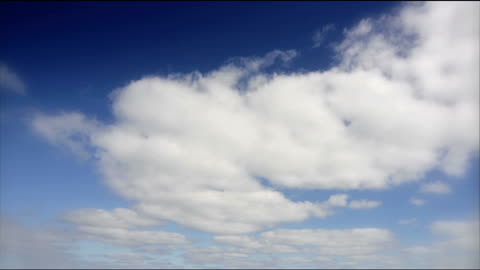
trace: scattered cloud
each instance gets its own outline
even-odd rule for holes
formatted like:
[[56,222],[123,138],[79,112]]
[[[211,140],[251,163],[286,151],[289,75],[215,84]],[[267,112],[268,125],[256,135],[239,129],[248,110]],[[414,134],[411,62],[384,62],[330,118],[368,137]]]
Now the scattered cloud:
[[449,185],[439,181],[435,182],[425,183],[420,187],[420,190],[421,192],[438,194],[449,194],[451,191],[451,189]]
[[17,74],[10,69],[7,65],[0,63],[0,91],[2,90],[11,92],[17,94],[22,94],[20,95],[26,94],[26,88],[25,83],[21,80]]
[[312,37],[313,44],[313,48],[317,48],[321,46],[324,42],[326,38],[326,37],[331,31],[335,30],[335,26],[332,24],[326,24],[328,25],[324,25],[322,28],[315,31]]

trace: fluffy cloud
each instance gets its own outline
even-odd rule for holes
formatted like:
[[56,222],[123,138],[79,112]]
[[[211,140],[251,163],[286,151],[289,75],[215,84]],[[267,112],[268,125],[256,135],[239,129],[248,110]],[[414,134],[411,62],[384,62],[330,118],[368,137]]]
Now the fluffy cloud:
[[[296,55],[295,51],[274,51],[263,58],[245,59],[235,64],[231,63],[206,74],[196,73],[163,77],[146,77],[130,83],[113,94],[114,123],[103,124],[77,113],[35,117],[34,122],[35,129],[52,142],[62,144],[83,155],[93,153],[110,187],[124,198],[137,202],[136,209],[150,219],[169,220],[201,230],[224,234],[252,232],[285,222],[299,222],[311,216],[325,217],[331,213],[323,202],[293,202],[276,189],[262,185],[258,178],[266,179],[275,187],[323,189],[381,189],[420,179],[429,170],[439,168],[454,176],[463,172],[471,153],[478,150],[478,124],[479,22],[479,3],[443,3],[427,2],[420,5],[407,5],[396,15],[364,20],[346,33],[346,39],[337,47],[339,66],[323,72],[268,74],[261,69],[279,60],[288,62]],[[352,208],[375,207],[377,202],[350,202]],[[335,199],[335,205],[345,204],[342,199]]]
[[26,92],[26,87],[25,85],[15,72],[14,72],[10,69],[4,64],[0,63],[0,90],[3,90],[12,92],[18,94],[25,94]]
[[420,191],[427,193],[443,194],[447,194],[451,192],[450,186],[442,182],[438,181],[436,182],[427,183],[423,184],[420,188]]

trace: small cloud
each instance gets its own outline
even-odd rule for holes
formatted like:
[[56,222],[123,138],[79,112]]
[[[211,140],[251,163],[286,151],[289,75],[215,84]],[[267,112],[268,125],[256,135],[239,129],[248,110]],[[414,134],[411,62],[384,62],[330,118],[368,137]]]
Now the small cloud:
[[416,218],[412,218],[410,219],[403,219],[398,221],[398,224],[403,225],[408,225],[412,224],[416,222]]
[[347,205],[347,201],[349,196],[346,194],[336,194],[329,197],[328,202],[331,206],[345,206]]
[[21,94],[22,95],[26,93],[26,86],[16,73],[9,69],[6,65],[2,64],[0,64],[0,91],[9,91],[17,94]]
[[364,209],[375,208],[381,205],[383,203],[379,201],[361,200],[353,200],[349,203],[348,207],[354,209]]
[[409,202],[412,204],[416,206],[420,206],[424,205],[426,201],[422,199],[412,198],[410,198]]
[[420,188],[420,190],[421,192],[438,194],[447,194],[451,192],[451,190],[450,186],[446,184],[439,181],[435,182],[434,182],[423,184]]
[[317,48],[320,47],[325,40],[327,34],[335,29],[335,26],[332,24],[328,24],[322,27],[322,28],[315,31],[312,37],[312,39],[314,43],[313,48]]

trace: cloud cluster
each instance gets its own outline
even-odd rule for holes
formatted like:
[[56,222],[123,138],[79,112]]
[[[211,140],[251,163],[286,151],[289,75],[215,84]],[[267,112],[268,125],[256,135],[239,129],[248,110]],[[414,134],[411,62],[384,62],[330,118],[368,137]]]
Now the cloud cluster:
[[[262,58],[244,59],[239,63],[231,63],[209,73],[146,77],[130,83],[112,94],[115,121],[110,124],[99,123],[78,113],[35,117],[33,123],[38,132],[54,143],[62,144],[83,155],[93,153],[109,186],[122,197],[137,202],[136,210],[149,219],[167,220],[205,231],[223,234],[249,233],[285,222],[300,222],[311,216],[324,217],[330,213],[323,202],[293,202],[274,187],[309,189],[381,189],[421,179],[428,170],[439,168],[451,175],[460,175],[464,170],[470,155],[478,150],[479,7],[479,3],[443,3],[427,2],[420,5],[408,5],[395,15],[361,21],[356,27],[347,31],[345,40],[336,48],[339,64],[330,70],[318,72],[268,74],[261,69],[278,61],[289,61],[298,54],[294,51],[275,51]],[[348,206],[352,208],[368,208],[378,206],[379,202],[351,201]],[[273,187],[264,186],[258,178],[266,179]],[[336,204],[344,204],[343,199],[337,199]]]

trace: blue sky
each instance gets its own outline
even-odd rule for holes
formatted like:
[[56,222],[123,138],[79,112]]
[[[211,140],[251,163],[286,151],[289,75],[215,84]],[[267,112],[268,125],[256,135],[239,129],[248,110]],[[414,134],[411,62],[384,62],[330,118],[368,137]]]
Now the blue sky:
[[478,104],[479,3],[325,2],[202,2],[121,2],[1,2],[0,11],[2,43],[0,49],[0,267],[5,268],[161,268],[226,267],[245,268],[285,267],[292,268],[429,268],[448,267],[479,268],[478,216],[479,206]]

